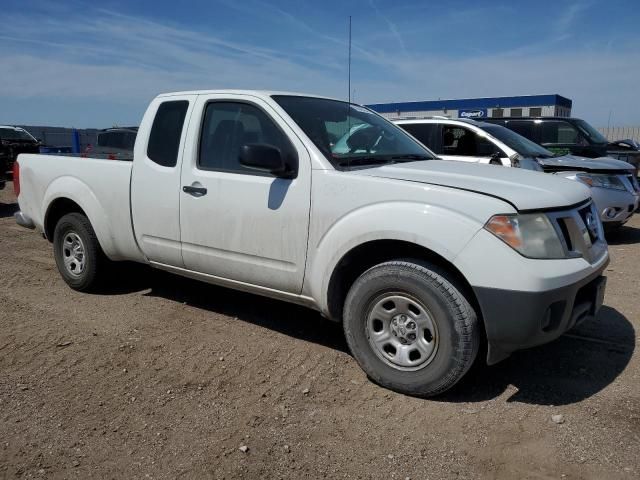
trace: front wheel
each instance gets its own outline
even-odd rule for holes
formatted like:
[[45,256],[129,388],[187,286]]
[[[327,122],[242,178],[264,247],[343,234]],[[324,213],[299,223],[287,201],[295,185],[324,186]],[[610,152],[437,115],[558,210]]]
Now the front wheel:
[[96,287],[99,279],[99,275],[105,267],[106,258],[100,246],[93,228],[87,217],[79,213],[71,213],[62,217],[58,222],[54,230],[53,241],[54,255],[58,270],[66,283],[72,288],[79,291],[87,291]]
[[479,349],[480,335],[476,313],[463,294],[448,277],[448,273],[433,264],[417,261],[391,261],[376,266],[368,270],[357,279],[348,293],[344,309],[344,329],[346,338],[352,353],[367,375],[378,384],[405,394],[421,396],[432,396],[444,392],[460,380],[472,365]]

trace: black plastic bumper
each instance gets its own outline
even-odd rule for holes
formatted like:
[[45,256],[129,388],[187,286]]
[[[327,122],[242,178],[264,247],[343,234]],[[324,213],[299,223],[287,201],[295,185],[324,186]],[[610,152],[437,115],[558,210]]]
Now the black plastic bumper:
[[530,292],[474,287],[482,312],[487,335],[488,345],[487,364],[492,365],[506,358],[514,351],[550,342],[584,320],[595,317],[602,304],[607,278],[601,275],[606,263],[597,272],[576,283],[552,290],[540,292]]

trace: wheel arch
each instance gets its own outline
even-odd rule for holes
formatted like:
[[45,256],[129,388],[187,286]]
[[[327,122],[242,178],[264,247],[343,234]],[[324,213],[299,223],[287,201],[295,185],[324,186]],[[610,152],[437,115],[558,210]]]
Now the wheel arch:
[[44,233],[46,238],[49,242],[53,242],[53,235],[57,224],[62,217],[70,213],[79,213],[88,218],[87,214],[77,202],[65,197],[58,197],[50,203],[45,214],[44,221]]
[[41,211],[46,212],[43,221],[43,232],[49,241],[53,241],[53,234],[57,221],[66,214],[75,212],[83,214],[89,221],[96,234],[99,243],[106,256],[112,259],[117,256],[117,247],[114,241],[113,232],[113,226],[103,204],[90,187],[82,179],[70,176],[64,176],[56,179],[48,185],[42,199],[42,207]]
[[360,275],[370,268],[381,263],[394,260],[412,260],[420,262],[427,262],[447,273],[448,280],[452,282],[467,299],[476,312],[478,319],[482,325],[482,331],[484,336],[484,324],[479,303],[473,289],[463,274],[454,264],[438,253],[424,246],[404,240],[373,240],[361,244],[351,249],[342,256],[331,273],[326,294],[326,301],[329,317],[335,321],[341,321],[343,308],[347,293],[354,282]]
[[86,217],[94,230],[97,239],[103,252],[109,257],[111,243],[105,241],[105,237],[110,238],[107,231],[101,230],[99,222],[95,221],[96,212],[84,207],[75,199],[64,196],[59,196],[49,202],[46,211],[43,224],[43,232],[46,238],[49,242],[53,242],[54,233],[57,224],[61,218],[70,213],[79,213]]

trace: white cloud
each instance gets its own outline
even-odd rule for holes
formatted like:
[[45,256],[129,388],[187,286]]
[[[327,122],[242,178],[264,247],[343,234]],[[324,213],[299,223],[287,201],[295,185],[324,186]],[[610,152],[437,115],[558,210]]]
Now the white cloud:
[[406,54],[407,52],[406,46],[404,41],[395,23],[391,21],[388,17],[382,14],[382,13],[373,0],[369,0],[369,4],[379,18],[385,22],[389,30],[393,36],[397,41],[403,53]]
[[575,21],[579,18],[580,14],[589,9],[592,5],[591,1],[587,2],[581,1],[574,3],[570,3],[566,9],[558,15],[553,25],[556,34],[560,36],[567,36],[569,31],[574,27]]
[[[260,2],[254,2],[249,9],[242,4],[231,4],[240,13],[264,17],[267,22],[285,21],[281,27],[293,37],[306,39],[278,49],[237,41],[207,32],[102,10],[80,18],[70,14],[64,17],[3,17],[0,41],[6,48],[0,49],[0,97],[36,108],[40,99],[56,99],[57,105],[86,103],[86,110],[94,109],[94,125],[112,124],[112,112],[101,112],[94,106],[110,104],[129,106],[127,121],[143,109],[150,98],[159,92],[197,88],[257,88],[303,91],[339,97],[346,97],[346,23],[344,38],[336,37],[315,28],[292,14]],[[425,53],[407,52],[396,26],[387,20],[390,34],[405,51],[398,56],[396,46],[374,49],[363,37],[354,43],[353,85],[356,101],[364,103],[546,93],[558,93],[574,99],[574,112],[597,124],[605,122],[611,108],[618,123],[640,123],[639,114],[635,111],[640,64],[631,60],[640,48],[638,39],[612,49],[606,43],[601,46],[570,45],[554,37],[542,38],[530,48],[514,49],[505,46],[504,52],[463,58]],[[568,29],[589,4],[581,3],[567,9],[554,26],[556,32]],[[40,121],[59,124],[60,112],[53,110],[47,114],[38,111]],[[11,112],[5,109],[0,120],[12,122]],[[78,118],[88,118],[85,110]]]

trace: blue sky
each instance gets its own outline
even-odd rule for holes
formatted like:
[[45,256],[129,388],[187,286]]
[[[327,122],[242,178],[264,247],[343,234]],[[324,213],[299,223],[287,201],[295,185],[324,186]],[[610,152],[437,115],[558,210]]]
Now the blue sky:
[[558,93],[574,100],[573,113],[598,126],[606,125],[611,111],[611,125],[640,124],[640,6],[637,0],[474,1],[342,0],[265,2],[261,0],[125,1],[3,0],[0,16],[0,123],[98,127],[137,124],[149,100],[160,92],[204,88],[252,88],[300,91],[346,98],[347,18],[353,16],[352,92],[356,102],[365,103],[547,93]]

